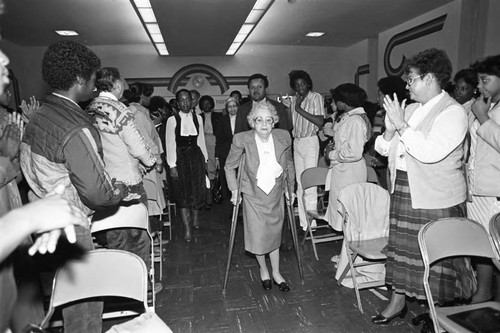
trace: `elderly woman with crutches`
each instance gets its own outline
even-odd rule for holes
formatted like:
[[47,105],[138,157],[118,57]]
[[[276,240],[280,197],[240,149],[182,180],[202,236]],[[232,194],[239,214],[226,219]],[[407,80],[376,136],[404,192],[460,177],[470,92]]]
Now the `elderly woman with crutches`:
[[[238,204],[239,194],[241,192],[243,211],[245,250],[255,255],[260,268],[260,275],[262,286],[266,291],[272,288],[271,278],[281,291],[286,292],[291,289],[281,274],[279,267],[279,250],[285,211],[284,195],[289,196],[287,188],[293,189],[295,184],[295,173],[291,151],[291,137],[287,131],[273,128],[279,119],[275,108],[271,103],[263,102],[255,106],[248,115],[247,119],[252,130],[239,133],[234,136],[230,151],[225,164],[225,169],[228,186],[232,196],[231,200],[234,205]],[[236,179],[236,170],[240,164],[240,159],[243,159],[240,182]],[[272,270],[272,278],[267,267],[265,258],[265,254],[269,254]]]

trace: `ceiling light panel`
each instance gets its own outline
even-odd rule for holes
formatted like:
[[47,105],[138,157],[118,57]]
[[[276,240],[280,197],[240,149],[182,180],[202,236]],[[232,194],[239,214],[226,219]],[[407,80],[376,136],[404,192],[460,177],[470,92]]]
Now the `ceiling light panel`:
[[159,55],[169,55],[161,30],[157,22],[155,13],[151,5],[150,0],[130,0],[137,13],[143,25],[153,44],[154,44]]
[[60,35],[63,36],[75,36],[79,35],[76,31],[70,30],[56,30],[55,32]]
[[324,32],[310,32],[305,35],[308,37],[320,37],[324,35],[326,33]]
[[236,36],[231,45],[225,55],[234,55],[245,41],[249,35],[264,15],[265,13],[275,0],[257,0],[242,26]]
[[138,9],[139,8],[150,8],[152,7],[149,0],[134,0],[134,2]]

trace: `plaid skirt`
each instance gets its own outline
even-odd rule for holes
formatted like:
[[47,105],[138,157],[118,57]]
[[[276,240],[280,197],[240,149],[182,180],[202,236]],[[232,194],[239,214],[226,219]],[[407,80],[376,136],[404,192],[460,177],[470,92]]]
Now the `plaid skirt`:
[[[465,205],[461,204],[451,207],[439,209],[413,209],[411,199],[409,184],[406,172],[398,170],[396,175],[395,190],[391,196],[390,213],[390,226],[386,270],[386,283],[392,286],[394,291],[421,300],[426,299],[423,283],[423,277],[424,267],[418,243],[418,232],[427,223],[444,217],[463,217],[465,213]],[[458,299],[469,299],[475,290],[475,280],[469,258],[452,258],[436,262],[431,267],[429,282],[434,300],[441,304]]]

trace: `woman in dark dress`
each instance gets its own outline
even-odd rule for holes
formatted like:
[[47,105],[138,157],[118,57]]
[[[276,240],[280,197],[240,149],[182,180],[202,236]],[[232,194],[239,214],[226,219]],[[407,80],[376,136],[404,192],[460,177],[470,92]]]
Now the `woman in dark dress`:
[[192,102],[189,90],[182,89],[177,92],[176,97],[179,107],[179,112],[170,117],[167,121],[166,138],[166,157],[169,168],[171,196],[180,208],[182,221],[185,227],[184,239],[187,243],[191,241],[191,225],[197,230],[199,227],[199,209],[204,206],[206,197],[206,181],[205,177],[206,171],[207,153],[203,131],[203,122],[200,116],[195,114],[192,110]]

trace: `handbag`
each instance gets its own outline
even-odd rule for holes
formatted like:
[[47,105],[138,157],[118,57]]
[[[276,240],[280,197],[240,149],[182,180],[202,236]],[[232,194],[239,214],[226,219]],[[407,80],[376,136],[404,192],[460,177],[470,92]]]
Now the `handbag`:
[[217,167],[213,184],[211,189],[213,202],[217,203],[221,202],[223,198],[222,191],[222,185],[220,179],[220,169]]

